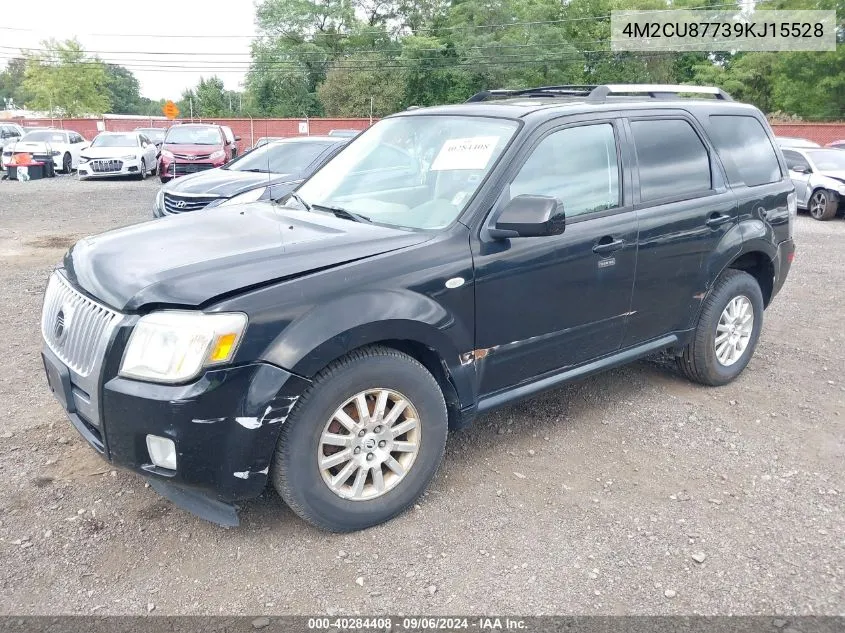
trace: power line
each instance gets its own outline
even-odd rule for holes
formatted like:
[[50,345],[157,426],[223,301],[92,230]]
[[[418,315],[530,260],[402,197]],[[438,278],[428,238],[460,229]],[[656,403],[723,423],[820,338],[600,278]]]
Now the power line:
[[[591,49],[589,50],[575,50],[571,55],[555,58],[526,57],[526,53],[497,55],[495,59],[485,61],[469,59],[465,56],[453,57],[430,57],[358,60],[325,60],[325,64],[338,69],[373,69],[397,67],[406,68],[417,68],[419,62],[445,62],[443,66],[447,68],[467,60],[477,64],[485,64],[496,65],[501,59],[518,58],[515,62],[524,61],[535,63],[547,63],[551,61],[581,61],[585,54],[623,55],[627,53],[603,49]],[[256,67],[265,69],[282,68],[300,69],[304,62],[297,60],[277,60],[264,62],[242,63],[237,67],[223,67],[212,65],[190,65],[175,63],[129,64],[123,67],[128,69],[151,70],[159,70],[163,71],[177,69],[188,72],[239,71],[246,71]],[[104,62],[92,60],[64,62],[69,65],[82,66],[101,66]],[[24,58],[0,54],[0,58],[13,59],[22,59]],[[447,63],[453,60],[457,63]]]
[[[582,53],[629,56],[633,59],[674,56],[677,52],[667,51],[647,53],[632,53],[603,50],[592,50],[590,51],[581,51],[576,55],[552,58],[529,58],[516,56],[521,58],[507,61],[493,60],[479,60],[456,58],[447,58],[455,60],[455,63],[446,64],[429,70],[457,68],[466,68],[522,64],[542,64],[584,61]],[[400,63],[375,60],[369,65],[357,62],[351,65],[332,63],[332,69],[345,70],[358,70],[362,71],[392,69],[419,69],[418,65],[408,62],[417,61],[425,61],[428,57],[415,60],[396,60]],[[211,67],[201,68],[178,66],[151,66],[147,67],[127,67],[127,69],[167,73],[172,72],[208,73],[241,72],[249,69],[234,69],[230,68],[218,69]],[[275,71],[298,70],[298,68],[270,67],[264,70]],[[98,62],[78,62],[75,64],[98,64]],[[437,61],[444,61],[443,58],[436,58]],[[511,55],[501,57],[515,57]]]
[[[550,43],[508,44],[499,44],[480,46],[456,47],[460,50],[493,50],[517,48],[575,46],[606,43],[608,39],[597,39],[595,40],[581,40]],[[98,55],[133,54],[178,57],[187,57],[215,55],[215,53],[178,52],[115,51],[81,50],[78,52]],[[343,55],[362,53],[389,53],[394,54],[401,53],[401,45],[396,47],[379,49],[344,49],[338,52]],[[61,52],[60,49],[34,48],[20,48],[0,45],[0,49],[11,51],[40,52]],[[143,62],[152,62],[157,60],[151,59],[121,58],[101,59],[104,63],[117,63],[138,61]],[[261,61],[251,57],[251,61],[247,62],[243,60],[216,60],[212,63],[240,64],[247,63],[257,63]],[[420,48],[415,48],[414,51],[439,52],[444,50],[445,45],[440,47]],[[326,56],[329,52],[305,51],[296,55]],[[216,53],[222,56],[252,56],[252,53]],[[181,59],[164,59],[163,62],[181,62]],[[194,61],[189,58],[186,63]],[[97,60],[88,60],[94,62]]]
[[[519,26],[534,26],[611,19],[611,14],[596,16],[588,16],[550,20],[511,22],[494,24],[466,25],[447,27],[437,27],[413,29],[412,33],[437,33],[445,31],[455,31],[494,28],[507,28]],[[189,35],[185,34],[149,34],[89,33],[81,35],[93,37],[148,38],[185,38],[189,39],[206,38],[225,38],[254,39],[267,36],[280,36],[284,34],[262,34],[242,35],[224,34],[220,35],[200,34]],[[690,7],[680,7],[685,10],[693,10],[706,9],[713,10],[722,8],[729,9],[741,10],[742,4],[738,1],[724,4],[705,5]],[[384,33],[382,28],[374,28],[369,31],[365,29],[358,33],[322,32],[313,34],[321,36],[353,37],[369,33]],[[0,27],[0,30],[4,30],[20,32],[36,32],[36,29],[9,27]],[[629,11],[635,14],[648,14],[665,9],[644,9]],[[755,6],[780,1],[778,0],[755,0]]]

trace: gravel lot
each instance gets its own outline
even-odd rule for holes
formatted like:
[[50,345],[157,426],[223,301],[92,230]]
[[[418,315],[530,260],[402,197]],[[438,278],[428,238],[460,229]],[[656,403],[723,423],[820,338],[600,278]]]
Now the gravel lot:
[[445,462],[430,491],[414,510],[383,526],[347,536],[321,533],[300,520],[271,492],[245,506],[239,529],[226,530],[192,517],[156,495],[138,476],[110,469],[78,436],[48,392],[38,356],[40,300],[49,269],[78,237],[149,219],[158,181],[87,182],[63,177],[30,183],[0,182],[0,326],[5,339],[0,408],[5,427],[0,431],[0,613],[5,614],[315,614],[505,613],[536,614],[845,614],[845,391],[843,329],[837,324],[845,310],[845,220],[818,223],[804,216],[797,220],[798,253],[788,284],[768,311],[761,343],[747,371],[733,384],[716,390],[691,385],[660,360],[646,361],[562,388],[484,417],[449,440]]

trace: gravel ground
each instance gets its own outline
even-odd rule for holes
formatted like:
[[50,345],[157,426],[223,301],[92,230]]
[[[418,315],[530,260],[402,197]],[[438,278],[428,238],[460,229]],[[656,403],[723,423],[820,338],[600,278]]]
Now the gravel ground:
[[38,357],[40,299],[49,269],[78,237],[150,218],[157,181],[87,182],[63,177],[30,183],[0,182],[0,327],[5,339],[5,371],[0,372],[0,412],[5,422],[0,437],[0,614],[315,614],[505,613],[536,614],[845,614],[845,385],[842,329],[834,324],[845,306],[845,221],[797,220],[798,254],[787,285],[768,311],[761,343],[747,371],[734,384],[716,389],[691,385],[660,360],[646,361],[559,389],[481,418],[472,428],[453,434],[438,478],[416,508],[386,525],[350,535],[327,535],[302,522],[271,492],[243,507],[241,528],[225,530],[195,518],[158,497],[138,476],[110,469],[76,434],[48,393]]

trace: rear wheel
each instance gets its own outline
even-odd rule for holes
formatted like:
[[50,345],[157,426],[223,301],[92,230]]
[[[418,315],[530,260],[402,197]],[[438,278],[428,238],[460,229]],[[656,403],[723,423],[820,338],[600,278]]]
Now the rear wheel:
[[274,485],[287,504],[302,518],[321,528],[337,532],[360,530],[387,521],[413,504],[432,479],[442,458],[447,432],[447,413],[443,395],[434,377],[415,359],[390,348],[373,347],[355,351],[333,363],[319,373],[310,388],[300,399],[282,428],[271,474]]
[[828,190],[820,189],[813,192],[808,205],[808,209],[810,214],[814,219],[823,221],[831,219],[836,216],[838,203],[834,201],[834,197]]
[[756,279],[747,273],[739,270],[728,269],[720,277],[705,301],[693,337],[677,360],[680,371],[692,381],[711,386],[725,385],[735,379],[747,365],[755,350],[762,327],[764,306],[762,293]]

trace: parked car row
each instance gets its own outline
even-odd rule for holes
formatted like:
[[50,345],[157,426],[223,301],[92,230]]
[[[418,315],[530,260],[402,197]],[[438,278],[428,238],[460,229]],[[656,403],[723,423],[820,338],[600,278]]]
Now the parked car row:
[[155,217],[177,214],[223,205],[257,201],[266,199],[277,200],[287,195],[305,178],[309,176],[339,151],[348,139],[340,137],[326,137],[311,136],[285,139],[269,142],[231,161],[225,165],[176,179],[162,187],[156,198],[153,213]]

